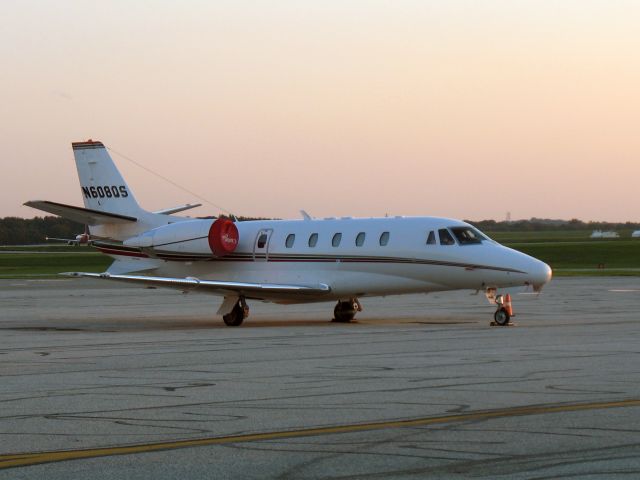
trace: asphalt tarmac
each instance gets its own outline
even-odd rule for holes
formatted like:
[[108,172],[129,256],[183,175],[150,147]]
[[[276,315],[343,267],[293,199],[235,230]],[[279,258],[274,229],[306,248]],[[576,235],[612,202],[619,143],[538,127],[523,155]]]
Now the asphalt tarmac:
[[217,297],[137,288],[88,279],[40,280],[0,280],[0,479],[9,478],[131,478],[277,478],[281,479],[478,478],[554,479],[559,478],[640,478],[640,278],[555,278],[540,296],[525,293],[514,296],[515,327],[489,327],[493,311],[484,298],[464,292],[363,299],[364,310],[351,325],[330,323],[333,304],[281,306],[250,302],[251,315],[240,328],[227,328],[215,314],[220,301]]

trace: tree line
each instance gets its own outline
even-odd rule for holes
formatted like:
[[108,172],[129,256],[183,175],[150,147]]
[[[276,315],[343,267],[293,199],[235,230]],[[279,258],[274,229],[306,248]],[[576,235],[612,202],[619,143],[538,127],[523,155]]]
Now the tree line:
[[583,230],[586,231],[601,230],[605,231],[628,230],[635,230],[640,229],[640,223],[630,222],[616,222],[590,221],[586,222],[576,219],[567,220],[553,219],[541,219],[536,217],[526,220],[506,221],[484,220],[478,221],[464,220],[472,224],[481,230],[505,232],[540,231],[568,230],[577,231]]
[[45,236],[72,239],[77,235],[84,232],[84,225],[59,217],[49,216],[26,219],[15,217],[6,217],[0,219],[0,245],[19,245],[38,244],[45,243]]
[[[59,217],[49,216],[26,219],[15,217],[0,218],[0,245],[24,245],[44,243],[47,236],[52,237],[73,239],[77,235],[84,232],[84,225]],[[506,232],[515,231],[589,230],[640,230],[640,223],[628,222],[623,223],[605,222],[585,222],[576,219],[568,220],[558,220],[532,218],[528,220],[506,221],[485,220],[468,222],[482,230]],[[242,221],[258,219],[253,217],[238,217],[237,220]]]

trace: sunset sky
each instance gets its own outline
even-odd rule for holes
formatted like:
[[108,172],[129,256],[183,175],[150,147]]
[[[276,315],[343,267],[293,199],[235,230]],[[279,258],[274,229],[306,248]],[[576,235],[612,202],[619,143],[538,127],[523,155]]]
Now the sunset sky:
[[[215,204],[241,216],[298,217],[300,208],[315,216],[435,215],[474,220],[537,217],[640,222],[640,1],[522,1],[225,1],[197,0],[111,1],[4,1],[0,7],[0,216],[32,217],[43,213],[20,205],[26,200],[41,199],[83,205],[70,143],[92,138],[210,201],[192,215],[220,214]],[[142,206],[152,210],[201,200],[111,153]]]

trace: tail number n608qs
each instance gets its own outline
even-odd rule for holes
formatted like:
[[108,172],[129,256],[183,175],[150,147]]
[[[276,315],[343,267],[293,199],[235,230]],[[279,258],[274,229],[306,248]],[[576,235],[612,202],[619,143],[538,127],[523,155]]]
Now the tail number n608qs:
[[104,186],[89,186],[91,187],[82,186],[82,191],[85,198],[124,198],[130,196],[125,186],[106,185]]

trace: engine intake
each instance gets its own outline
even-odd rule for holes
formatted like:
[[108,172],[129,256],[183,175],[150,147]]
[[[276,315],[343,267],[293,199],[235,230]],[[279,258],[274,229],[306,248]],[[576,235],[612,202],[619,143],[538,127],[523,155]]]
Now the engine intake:
[[218,218],[210,227],[208,235],[208,242],[212,253],[218,257],[226,255],[233,252],[237,247],[239,239],[239,233],[235,223],[228,219]]

